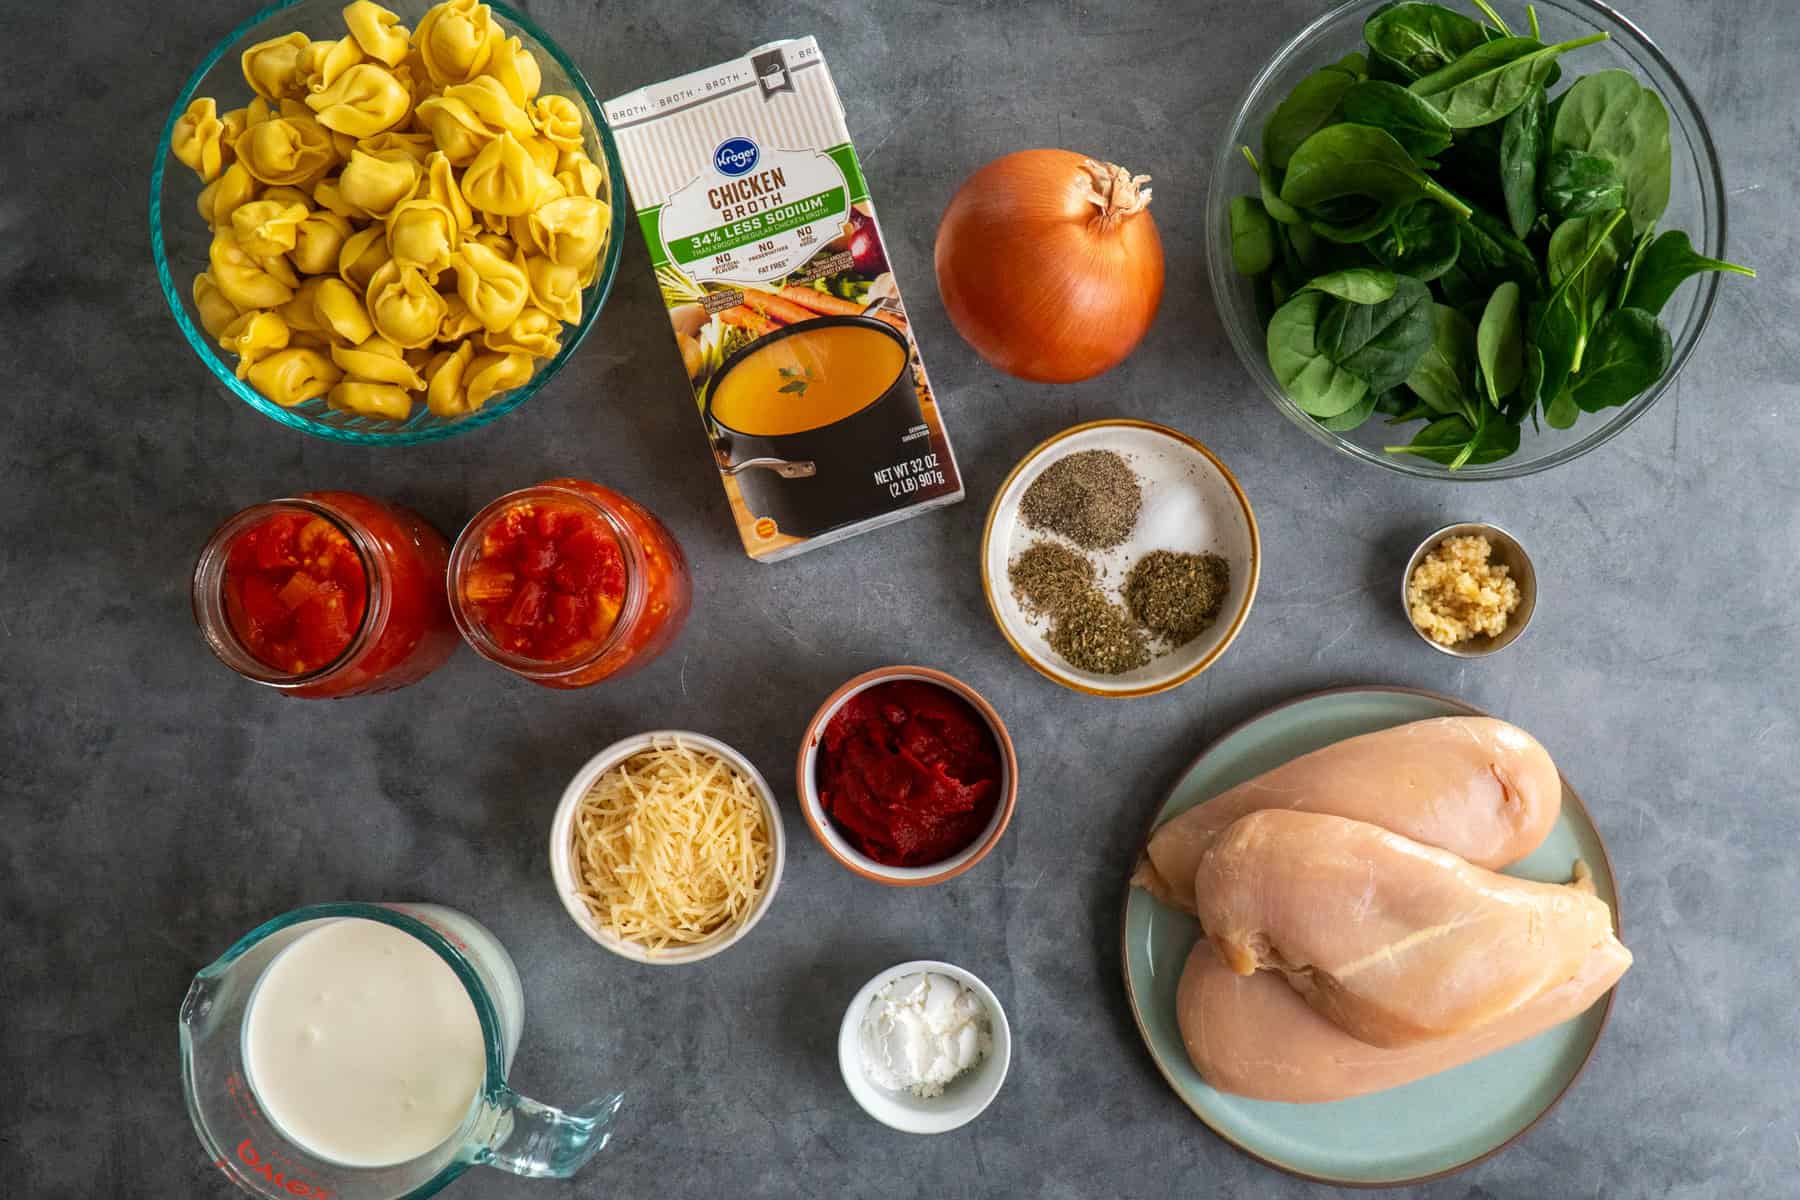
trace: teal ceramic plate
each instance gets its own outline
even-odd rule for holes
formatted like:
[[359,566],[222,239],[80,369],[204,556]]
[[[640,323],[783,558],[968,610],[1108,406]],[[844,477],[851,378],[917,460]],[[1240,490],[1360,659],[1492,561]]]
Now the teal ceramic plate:
[[[1411,1183],[1461,1169],[1506,1146],[1551,1109],[1584,1067],[1610,1012],[1612,992],[1580,1017],[1506,1050],[1397,1089],[1333,1103],[1305,1105],[1248,1100],[1211,1089],[1192,1068],[1183,1047],[1175,1012],[1176,985],[1200,927],[1190,916],[1164,908],[1139,889],[1130,888],[1123,917],[1123,967],[1129,1000],[1143,1037],[1164,1078],[1203,1122],[1228,1142],[1268,1165],[1315,1181],[1381,1187]],[[1453,699],[1407,689],[1368,687],[1317,693],[1281,705],[1225,734],[1208,748],[1179,781],[1154,818],[1153,826],[1285,761],[1345,738],[1421,719],[1482,713]],[[1506,873],[1544,881],[1566,881],[1572,861],[1581,858],[1592,868],[1597,892],[1618,912],[1615,882],[1605,849],[1583,806],[1565,778],[1561,818],[1540,849]]]

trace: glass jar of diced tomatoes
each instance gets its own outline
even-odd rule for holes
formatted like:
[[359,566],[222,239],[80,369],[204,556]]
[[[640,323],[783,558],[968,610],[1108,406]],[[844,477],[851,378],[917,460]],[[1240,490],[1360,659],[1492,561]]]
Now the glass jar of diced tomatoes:
[[411,510],[353,492],[322,491],[254,506],[235,515],[216,530],[203,549],[192,580],[192,602],[196,620],[216,656],[241,675],[296,697],[333,698],[391,690],[418,681],[443,663],[460,640],[443,591],[450,549],[444,537]]
[[688,617],[692,584],[684,555],[668,529],[647,509],[613,490],[585,480],[563,478],[513,492],[496,499],[473,518],[455,542],[450,565],[450,604],[462,636],[480,655],[543,686],[578,689],[630,671],[652,660],[672,642]]

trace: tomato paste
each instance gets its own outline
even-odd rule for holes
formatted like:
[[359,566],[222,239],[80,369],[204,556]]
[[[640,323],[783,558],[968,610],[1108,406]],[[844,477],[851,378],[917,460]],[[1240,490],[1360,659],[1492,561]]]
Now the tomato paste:
[[223,582],[225,610],[231,629],[245,649],[266,667],[297,676],[319,671],[339,658],[347,649],[364,616],[369,591],[363,559],[347,535],[327,518],[302,511],[278,512],[240,534],[228,550]]
[[999,747],[991,728],[967,700],[936,684],[913,680],[897,680],[872,686],[848,699],[826,725],[817,760],[817,786],[824,809],[842,834],[862,853],[886,866],[927,866],[948,858],[976,839],[991,821],[1000,798],[1002,768]]
[[606,639],[618,619],[626,588],[626,567],[618,542],[600,514],[573,502],[527,500],[508,507],[483,534],[478,558],[461,579],[463,599],[495,644],[503,651],[542,662],[565,662],[595,652]]

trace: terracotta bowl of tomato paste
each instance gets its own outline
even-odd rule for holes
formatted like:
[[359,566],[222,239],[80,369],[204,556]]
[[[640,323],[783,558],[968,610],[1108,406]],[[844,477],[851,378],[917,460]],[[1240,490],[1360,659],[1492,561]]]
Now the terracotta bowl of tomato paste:
[[797,757],[797,785],[807,823],[826,850],[844,866],[866,878],[892,886],[923,886],[951,879],[978,864],[1000,840],[1016,807],[1018,774],[1014,744],[996,709],[972,687],[940,671],[920,666],[890,666],[857,675],[827,697],[807,727]]

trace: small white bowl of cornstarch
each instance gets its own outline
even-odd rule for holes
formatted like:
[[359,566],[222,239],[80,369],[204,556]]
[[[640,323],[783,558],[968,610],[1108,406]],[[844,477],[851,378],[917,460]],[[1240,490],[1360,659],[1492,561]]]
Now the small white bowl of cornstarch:
[[774,795],[758,769],[742,754],[714,738],[687,731],[662,730],[640,734],[614,743],[590,759],[567,785],[553,820],[550,842],[550,865],[557,892],[571,918],[592,941],[624,958],[655,965],[690,964],[716,955],[742,939],[768,910],[779,884],[785,860],[785,837]]

